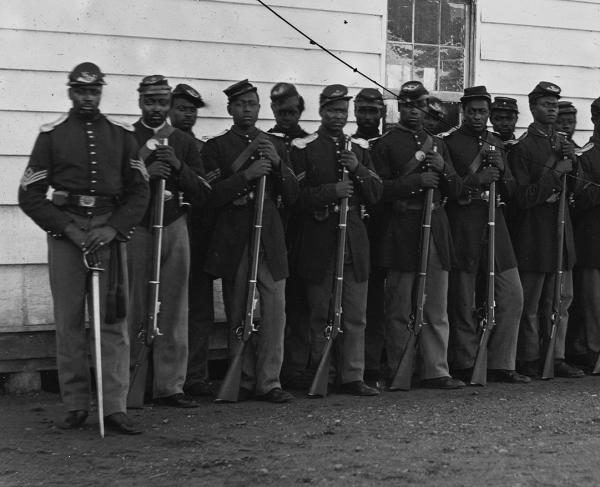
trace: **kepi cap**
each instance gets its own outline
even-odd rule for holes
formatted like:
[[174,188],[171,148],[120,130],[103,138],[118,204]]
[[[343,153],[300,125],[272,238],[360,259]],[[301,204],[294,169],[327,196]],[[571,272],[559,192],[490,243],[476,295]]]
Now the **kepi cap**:
[[570,113],[574,114],[578,113],[576,108],[571,101],[563,100],[564,101],[559,101],[558,106],[558,113],[559,115],[566,114],[570,114]]
[[370,106],[380,108],[384,106],[383,97],[381,93],[377,89],[373,88],[363,88],[356,96],[354,100],[355,106]]
[[513,111],[519,114],[518,109],[517,100],[510,97],[496,96],[491,106],[491,110],[500,110]]
[[293,84],[281,82],[274,85],[270,93],[270,97],[272,101],[279,101],[287,98],[294,97],[299,97],[299,94],[296,88]]
[[68,77],[68,86],[92,86],[103,85],[107,84],[103,81],[104,75],[96,64],[89,62],[83,62],[76,66],[70,73]]
[[177,84],[172,93],[173,98],[177,97],[184,98],[191,102],[198,108],[204,107],[206,105],[199,92],[189,85],[185,84]]
[[430,114],[431,112],[442,118],[446,115],[446,111],[444,108],[440,99],[434,96],[428,96],[427,101]]
[[470,100],[477,99],[484,99],[492,103],[492,96],[488,93],[487,88],[483,85],[479,85],[481,86],[476,86],[465,88],[463,96],[460,99],[461,103],[464,103]]
[[544,81],[540,81],[535,87],[528,95],[529,103],[532,103],[536,100],[541,97],[548,96],[552,96],[558,99],[560,98],[561,89],[558,85],[548,82]]
[[140,83],[137,90],[141,95],[148,95],[171,94],[171,87],[169,86],[167,78],[162,75],[151,75],[143,78]]
[[346,86],[339,84],[332,84],[334,85],[329,85],[324,88],[319,97],[319,102],[320,108],[330,103],[341,100],[348,100],[352,98],[352,97],[348,95],[348,90]]
[[408,81],[402,85],[400,90],[398,96],[399,101],[413,101],[421,99],[426,97],[429,93],[422,83],[419,81]]
[[248,81],[248,78],[243,80],[235,83],[230,86],[223,91],[227,97],[230,103],[234,98],[249,92],[256,92],[257,88]]
[[591,104],[591,112],[592,116],[600,116],[600,97],[598,98],[596,98]]

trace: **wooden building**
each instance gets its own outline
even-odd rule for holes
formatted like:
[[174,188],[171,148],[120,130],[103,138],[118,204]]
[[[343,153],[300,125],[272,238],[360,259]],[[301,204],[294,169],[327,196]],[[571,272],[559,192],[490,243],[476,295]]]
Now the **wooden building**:
[[[127,0],[3,0],[0,21],[0,153],[0,298],[0,372],[53,368],[53,319],[46,265],[46,235],[17,208],[17,188],[40,125],[57,118],[70,107],[65,86],[68,72],[81,61],[94,61],[107,74],[101,109],[107,113],[132,123],[138,116],[136,85],[144,75],[163,73],[173,85],[183,81],[197,88],[207,102],[196,128],[197,135],[215,134],[230,125],[223,88],[244,77],[258,85],[263,107],[259,126],[267,130],[273,123],[268,97],[270,87],[279,80],[295,83],[307,102],[303,125],[308,131],[318,127],[318,94],[326,83],[346,83],[354,94],[371,83],[312,44],[255,0]],[[404,80],[421,79],[431,91],[447,102],[457,102],[464,87],[484,83],[494,95],[514,96],[520,101],[520,130],[531,121],[525,96],[540,79],[555,82],[563,88],[563,95],[579,108],[578,142],[584,142],[590,134],[589,102],[600,94],[600,0],[476,0],[303,0],[266,0],[270,6],[309,36],[378,82],[395,91]]]

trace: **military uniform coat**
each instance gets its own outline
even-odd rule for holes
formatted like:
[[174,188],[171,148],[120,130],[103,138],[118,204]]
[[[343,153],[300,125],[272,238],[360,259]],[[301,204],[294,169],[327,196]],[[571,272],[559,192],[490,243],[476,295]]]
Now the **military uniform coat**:
[[[342,177],[342,167],[339,161],[340,148],[344,145],[343,139],[337,141],[320,130],[304,139],[296,139],[293,144],[291,159],[301,185],[300,195],[296,207],[302,224],[298,240],[297,251],[294,256],[294,264],[299,276],[312,282],[319,283],[323,281],[329,264],[336,256],[339,215],[334,206],[339,203],[335,187]],[[352,150],[360,163],[350,177],[354,184],[354,194],[349,200],[349,210],[347,220],[347,243],[349,247],[347,254],[351,258],[356,282],[367,281],[369,274],[369,243],[366,229],[360,217],[359,207],[360,203],[375,204],[382,196],[382,182],[373,169],[368,149],[368,143],[360,138],[352,142]],[[320,221],[315,216],[315,212],[328,216]]]
[[[230,167],[239,154],[262,132],[256,129],[246,135],[233,125],[229,131],[206,141],[203,152],[203,160],[209,180],[213,186],[213,192],[208,204],[216,210],[216,222],[206,262],[205,270],[216,277],[234,277],[245,248],[250,241],[253,222],[254,208],[253,199],[243,206],[237,206],[232,203],[240,197],[248,196],[255,191],[257,181],[247,182],[242,172],[258,158],[258,153],[253,154],[235,174]],[[288,274],[288,265],[283,225],[276,204],[278,194],[286,206],[295,201],[298,195],[298,182],[293,172],[288,165],[288,155],[281,138],[274,135],[269,135],[281,159],[279,171],[272,172],[267,178],[261,238],[261,243],[269,269],[275,281],[286,278]]]
[[398,124],[376,141],[372,153],[377,173],[381,176],[384,186],[383,198],[386,203],[385,225],[376,265],[404,272],[417,272],[419,264],[421,224],[423,209],[409,209],[411,205],[423,204],[425,191],[420,184],[421,179],[420,174],[424,169],[421,165],[404,177],[400,177],[405,166],[426,141],[427,137],[432,137],[439,152],[446,162],[444,172],[440,179],[440,184],[434,193],[434,202],[438,205],[432,212],[431,233],[438,251],[443,270],[450,270],[454,253],[448,220],[445,210],[440,204],[445,197],[453,201],[460,195],[462,184],[452,164],[445,143],[440,139],[430,135],[424,130],[413,131]]
[[[477,272],[482,256],[482,251],[488,244],[488,203],[483,200],[473,200],[472,195],[479,195],[490,188],[478,184],[478,174],[485,166],[483,159],[478,171],[472,175],[469,167],[486,142],[494,146],[501,152],[505,165],[505,170],[500,179],[496,184],[496,190],[504,202],[508,201],[516,189],[516,183],[508,166],[501,139],[496,135],[487,131],[483,134],[476,134],[463,127],[440,134],[447,146],[456,171],[463,180],[463,187],[459,201],[450,201],[446,208],[451,227],[456,256],[455,268],[471,273]],[[496,212],[495,235],[495,269],[500,273],[517,265],[503,211],[499,208]]]
[[[514,248],[520,272],[556,273],[558,199],[558,194],[561,189],[561,176],[545,167],[550,160],[562,158],[556,133],[552,130],[549,134],[545,134],[532,125],[528,127],[527,135],[519,139],[509,152],[509,163],[517,184],[513,203],[516,207],[511,225]],[[572,269],[576,260],[575,246],[570,215],[567,207],[565,222],[565,252],[563,262],[565,269]]]

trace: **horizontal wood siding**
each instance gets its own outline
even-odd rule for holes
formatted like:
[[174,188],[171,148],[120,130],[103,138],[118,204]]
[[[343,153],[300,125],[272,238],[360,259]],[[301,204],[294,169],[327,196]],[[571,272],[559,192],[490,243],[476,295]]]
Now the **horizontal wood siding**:
[[[41,124],[54,120],[69,108],[66,83],[68,73],[77,63],[88,60],[97,63],[107,76],[101,107],[103,112],[132,123],[138,118],[137,87],[142,76],[159,73],[166,75],[172,85],[185,81],[199,90],[208,105],[202,110],[195,130],[198,135],[216,134],[230,126],[223,89],[235,81],[248,78],[257,85],[262,103],[259,126],[268,130],[273,124],[268,95],[273,84],[280,81],[294,82],[307,102],[302,124],[310,132],[318,127],[318,96],[324,84],[346,83],[353,94],[370,83],[321,51],[254,0],[43,0],[3,0],[0,18],[0,45],[4,46],[0,60],[0,169],[3,175],[0,181],[0,331],[43,328],[53,321],[46,265],[46,234],[20,212],[16,205],[18,183]],[[328,48],[379,81],[383,74],[386,0],[303,0],[270,0],[268,4]]]

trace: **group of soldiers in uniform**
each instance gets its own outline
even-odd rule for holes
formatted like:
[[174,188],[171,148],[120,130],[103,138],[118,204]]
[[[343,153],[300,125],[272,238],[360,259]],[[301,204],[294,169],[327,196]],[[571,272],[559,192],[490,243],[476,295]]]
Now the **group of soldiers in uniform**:
[[[266,133],[256,127],[261,106],[256,87],[245,79],[224,90],[233,126],[220,135],[198,139],[192,129],[205,102],[195,89],[183,83],[172,89],[164,75],[145,76],[137,87],[141,118],[132,126],[103,115],[99,108],[105,76],[94,63],[81,63],[69,75],[70,112],[55,122],[42,126],[19,189],[19,205],[48,235],[48,261],[55,316],[60,389],[69,414],[59,426],[74,429],[85,423],[91,403],[85,313],[89,274],[82,256],[95,255],[105,269],[100,278],[102,370],[106,427],[124,434],[141,433],[126,415],[133,342],[147,315],[157,181],[165,182],[160,262],[159,333],[152,345],[150,398],[156,405],[187,408],[199,406],[194,397],[215,394],[208,373],[209,338],[214,319],[213,279],[221,278],[229,333],[230,355],[240,346],[239,327],[243,324],[250,266],[257,263],[256,282],[260,304],[260,325],[244,352],[238,400],[257,399],[280,404],[294,399],[289,390],[307,391],[323,350],[330,313],[336,258],[343,257],[342,332],[336,339],[336,358],[329,374],[329,390],[361,396],[378,396],[398,366],[411,330],[426,192],[433,193],[424,307],[415,382],[433,389],[463,388],[472,374],[480,336],[478,314],[485,288],[489,204],[498,205],[495,223],[495,326],[488,344],[488,380],[524,384],[539,375],[552,320],[557,323],[554,374],[576,379],[593,368],[600,350],[600,259],[593,250],[600,239],[599,150],[600,98],[591,104],[594,135],[583,149],[572,142],[576,111],[571,103],[560,102],[560,87],[540,81],[528,96],[533,122],[518,140],[514,134],[518,113],[516,99],[491,96],[483,85],[464,89],[461,126],[446,130],[443,105],[418,81],[404,82],[397,98],[400,121],[379,132],[386,108],[380,91],[370,88],[361,90],[353,101],[357,132],[350,137],[344,133],[352,98],[343,84],[325,86],[318,100],[321,122],[318,130],[310,135],[298,125],[306,103],[293,84],[277,83],[269,93],[276,125]],[[554,316],[553,284],[556,277],[557,215],[563,174],[567,174],[570,208],[566,213],[560,316]],[[249,248],[259,179],[266,178],[259,260],[253,264]],[[340,200],[348,200],[345,254],[337,256]],[[498,200],[488,201],[491,182],[498,186]],[[568,335],[569,306],[573,311]],[[487,130],[488,118],[496,131]]]

